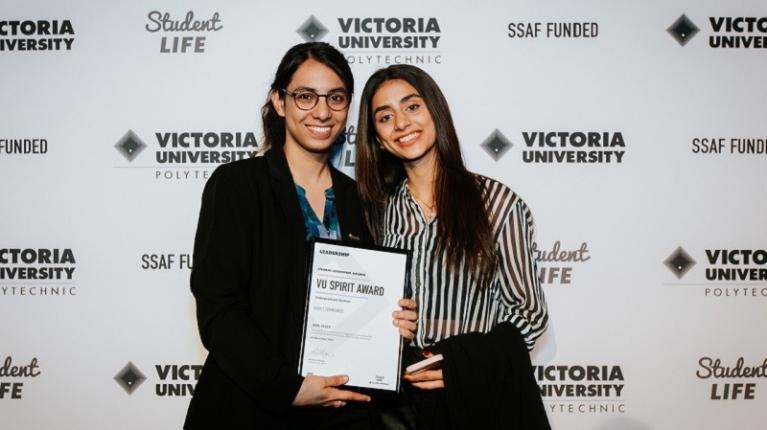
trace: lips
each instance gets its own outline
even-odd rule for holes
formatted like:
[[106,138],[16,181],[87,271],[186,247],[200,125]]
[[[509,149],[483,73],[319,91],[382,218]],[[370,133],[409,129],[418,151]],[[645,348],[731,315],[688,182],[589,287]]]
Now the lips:
[[396,139],[398,143],[402,145],[406,145],[411,143],[417,139],[420,135],[422,131],[415,131],[410,133],[409,133],[397,139]]
[[330,137],[332,132],[332,126],[322,126],[306,125],[307,128],[312,136],[317,139],[326,139]]

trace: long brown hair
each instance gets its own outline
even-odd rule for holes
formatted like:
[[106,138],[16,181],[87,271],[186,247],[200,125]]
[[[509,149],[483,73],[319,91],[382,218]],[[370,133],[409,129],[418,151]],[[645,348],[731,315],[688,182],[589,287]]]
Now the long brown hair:
[[435,81],[422,69],[409,65],[393,65],[377,71],[369,78],[362,93],[360,102],[356,149],[356,178],[367,225],[377,243],[383,240],[385,207],[388,199],[406,176],[402,161],[381,148],[377,142],[372,106],[372,99],[379,87],[386,81],[399,79],[407,82],[415,88],[424,101],[433,119],[436,130],[436,140],[437,168],[434,194],[437,205],[437,252],[446,254],[448,266],[455,271],[461,270],[461,263],[485,280],[495,272],[497,261],[488,211],[483,200],[481,187],[477,177],[465,167],[453,121],[446,99]]
[[311,58],[323,64],[333,70],[343,82],[350,97],[352,96],[354,89],[354,78],[349,65],[343,54],[331,45],[324,42],[308,42],[293,46],[285,53],[278,67],[265,103],[261,108],[262,126],[264,137],[263,150],[272,147],[282,147],[285,141],[285,119],[278,114],[271,101],[271,93],[276,91],[281,99],[285,97],[281,91],[287,88],[296,70],[306,61]]

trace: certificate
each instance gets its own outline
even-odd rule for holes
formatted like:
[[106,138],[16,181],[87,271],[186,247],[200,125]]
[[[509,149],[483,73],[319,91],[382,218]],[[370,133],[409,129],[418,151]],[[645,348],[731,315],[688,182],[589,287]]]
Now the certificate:
[[314,375],[327,376],[342,374],[350,376],[347,386],[397,392],[400,386],[402,341],[396,327],[392,325],[392,312],[399,309],[398,300],[405,297],[409,264],[409,252],[397,249],[343,244],[339,242],[319,239],[313,242],[310,252],[306,307],[299,370],[302,376]]

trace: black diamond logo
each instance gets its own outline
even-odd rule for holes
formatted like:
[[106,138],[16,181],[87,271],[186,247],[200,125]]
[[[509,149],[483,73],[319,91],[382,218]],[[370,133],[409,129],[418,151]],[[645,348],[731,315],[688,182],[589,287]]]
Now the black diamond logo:
[[480,146],[497,162],[513,145],[497,128]]
[[326,27],[316,18],[312,15],[298,28],[297,32],[304,40],[308,42],[321,40],[328,31]]
[[146,148],[146,144],[130,129],[117,143],[115,147],[130,163]]
[[689,40],[699,32],[699,30],[693,22],[683,14],[667,29],[667,32],[683,47]]
[[114,379],[129,395],[144,382],[146,378],[136,366],[130,361],[126,366],[115,375]]
[[696,263],[680,245],[663,263],[676,275],[678,279],[681,279]]

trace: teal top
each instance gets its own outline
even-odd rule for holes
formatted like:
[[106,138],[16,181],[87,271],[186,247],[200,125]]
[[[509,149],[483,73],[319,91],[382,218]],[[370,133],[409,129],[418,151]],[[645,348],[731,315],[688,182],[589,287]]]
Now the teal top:
[[303,215],[306,231],[306,241],[314,238],[335,239],[337,240],[341,238],[341,233],[334,202],[335,195],[332,187],[325,190],[325,204],[323,217],[322,221],[320,221],[306,198],[306,191],[296,183],[295,188],[297,193]]

